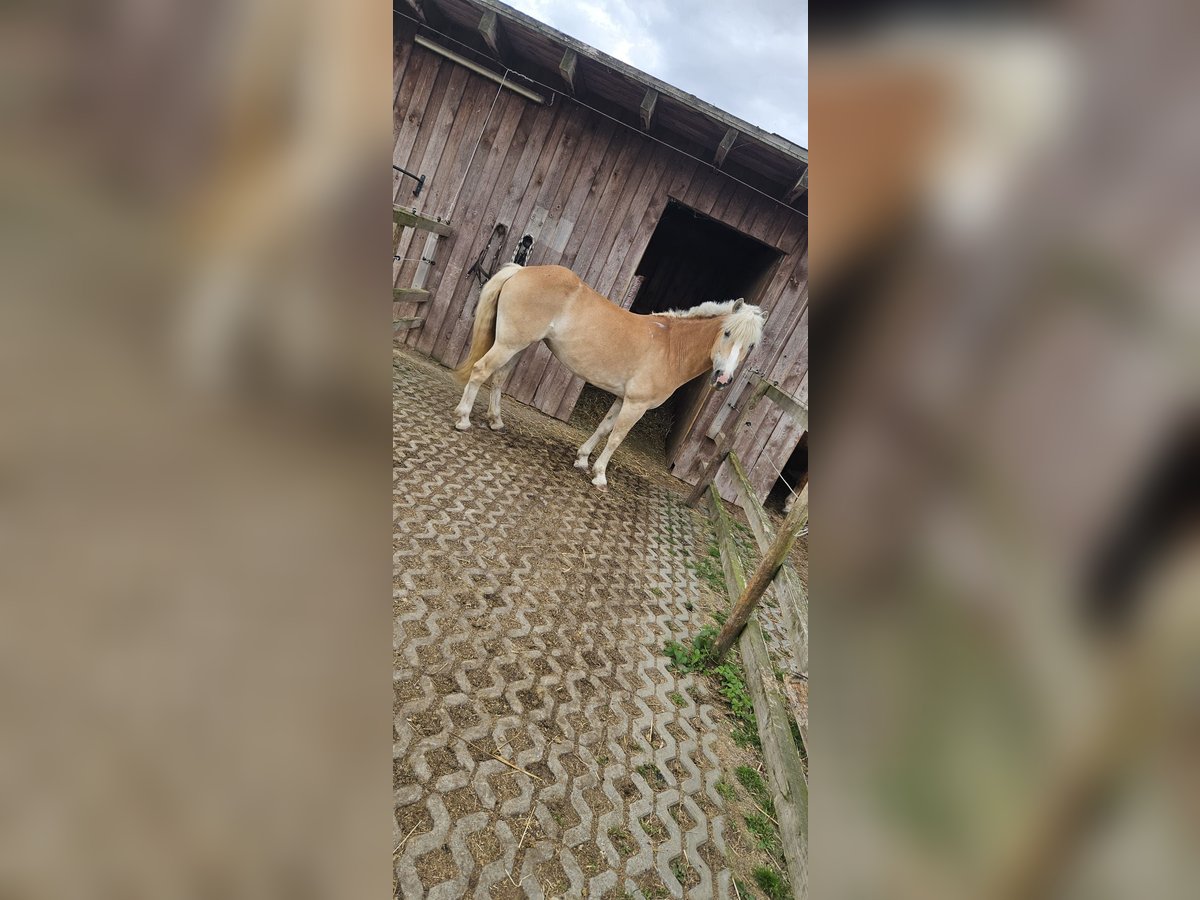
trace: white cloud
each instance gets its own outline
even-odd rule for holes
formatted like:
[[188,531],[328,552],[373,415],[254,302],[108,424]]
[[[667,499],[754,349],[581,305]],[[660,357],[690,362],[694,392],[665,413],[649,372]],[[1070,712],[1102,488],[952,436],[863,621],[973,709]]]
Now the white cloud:
[[793,0],[743,0],[730,4],[673,0],[609,0],[602,7],[583,0],[508,0],[513,6],[555,28],[763,128],[807,147],[808,138],[807,107],[807,5]]

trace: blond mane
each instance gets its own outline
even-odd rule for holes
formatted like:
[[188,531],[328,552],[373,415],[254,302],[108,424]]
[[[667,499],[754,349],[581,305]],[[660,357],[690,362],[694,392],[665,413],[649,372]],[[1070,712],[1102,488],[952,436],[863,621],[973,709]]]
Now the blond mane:
[[[732,337],[742,342],[755,343],[760,339],[766,316],[761,309],[738,300],[719,301],[709,301],[688,309],[655,313],[661,316],[677,318],[713,318],[724,317],[726,329],[732,332]],[[742,306],[735,312],[734,308],[740,301]]]

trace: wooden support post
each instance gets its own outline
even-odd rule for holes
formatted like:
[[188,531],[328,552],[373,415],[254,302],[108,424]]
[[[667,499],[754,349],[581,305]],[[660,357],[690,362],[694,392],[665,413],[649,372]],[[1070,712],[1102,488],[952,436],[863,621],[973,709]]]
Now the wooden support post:
[[724,626],[714,642],[714,654],[718,660],[723,658],[742,631],[766,589],[771,583],[790,552],[795,541],[808,519],[807,485],[785,519],[770,548],[764,555],[746,587],[734,605]]
[[721,168],[729,152],[734,145],[740,133],[735,128],[729,128],[726,132],[717,149],[714,158],[714,164],[718,169]]
[[578,55],[573,49],[566,49],[562,57],[559,66],[559,73],[573,95],[578,94],[582,87],[582,79],[578,72]]
[[640,118],[642,130],[648,131],[649,130],[659,95],[657,91],[650,87],[646,92],[640,106]]

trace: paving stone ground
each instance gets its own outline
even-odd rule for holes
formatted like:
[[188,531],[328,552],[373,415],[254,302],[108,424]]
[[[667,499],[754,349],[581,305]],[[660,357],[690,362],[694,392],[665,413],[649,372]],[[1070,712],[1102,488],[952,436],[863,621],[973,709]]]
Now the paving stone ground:
[[[662,653],[663,642],[693,634],[704,624],[694,558],[708,543],[705,519],[682,504],[682,487],[619,451],[609,469],[609,492],[599,493],[572,464],[576,447],[586,434],[505,400],[506,433],[453,431],[451,411],[460,391],[446,370],[398,349],[394,357],[394,754],[396,895],[403,898],[614,897],[733,897],[731,855],[739,852],[731,811],[715,787],[723,772],[718,744],[724,717],[720,699],[699,679],[670,672]],[[474,421],[484,422],[482,395]]]

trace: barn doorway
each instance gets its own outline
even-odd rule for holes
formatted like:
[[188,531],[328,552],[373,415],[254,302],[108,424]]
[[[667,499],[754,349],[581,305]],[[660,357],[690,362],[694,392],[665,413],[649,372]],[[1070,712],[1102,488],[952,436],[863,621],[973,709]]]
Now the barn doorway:
[[[706,301],[744,297],[753,304],[770,280],[783,254],[778,250],[671,199],[664,210],[634,275],[644,279],[630,310],[644,314],[687,308]],[[701,376],[678,389],[661,407],[646,414],[625,440],[648,456],[671,468],[679,448],[712,390],[706,376]],[[612,402],[611,396],[589,385],[585,387],[576,408],[594,425]]]
[[764,505],[782,512],[786,511],[788,499],[794,494],[798,494],[808,482],[809,471],[808,450],[808,434],[806,430],[797,443],[784,467],[780,471],[780,476],[774,484]]

